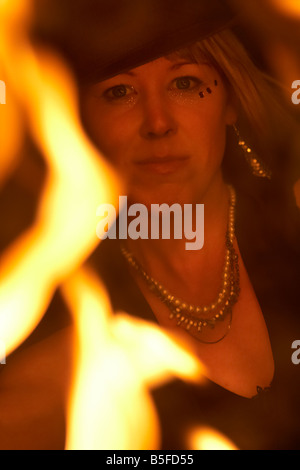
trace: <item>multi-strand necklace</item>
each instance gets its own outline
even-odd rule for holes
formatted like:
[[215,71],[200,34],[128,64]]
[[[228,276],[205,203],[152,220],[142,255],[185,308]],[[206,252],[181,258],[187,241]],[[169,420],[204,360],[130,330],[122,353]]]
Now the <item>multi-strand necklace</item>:
[[[225,259],[222,277],[222,283],[221,288],[214,302],[210,304],[202,306],[198,306],[186,303],[172,294],[160,283],[148,274],[129,251],[122,247],[122,252],[129,264],[144,280],[151,291],[169,308],[170,312],[169,318],[176,321],[177,326],[183,327],[191,333],[196,333],[198,339],[202,342],[211,344],[219,342],[227,336],[231,326],[233,307],[238,299],[240,291],[240,280],[238,256],[233,245],[235,234],[235,212],[236,196],[233,188],[229,186],[230,195],[228,223],[225,240]],[[218,322],[222,321],[229,316],[229,323],[226,332],[217,341],[206,341],[201,339],[200,333],[204,331],[209,327],[213,329]]]

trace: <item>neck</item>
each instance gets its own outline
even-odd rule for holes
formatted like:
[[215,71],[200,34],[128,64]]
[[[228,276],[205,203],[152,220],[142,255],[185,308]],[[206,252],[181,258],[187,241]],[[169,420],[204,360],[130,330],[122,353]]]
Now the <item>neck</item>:
[[182,283],[191,278],[196,272],[205,275],[205,271],[208,265],[214,266],[216,272],[221,272],[224,259],[225,233],[227,229],[229,200],[229,192],[227,187],[223,181],[211,186],[207,191],[199,197],[199,204],[204,204],[204,244],[202,249],[198,250],[187,250],[186,242],[189,241],[184,238],[167,240],[161,239],[149,239],[127,240],[127,249],[131,251],[138,261],[150,275],[168,283],[170,277]]

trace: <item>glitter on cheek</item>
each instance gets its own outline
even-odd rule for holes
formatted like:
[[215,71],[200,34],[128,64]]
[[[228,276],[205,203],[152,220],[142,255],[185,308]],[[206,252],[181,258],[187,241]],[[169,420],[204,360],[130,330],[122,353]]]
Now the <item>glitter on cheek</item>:
[[132,94],[118,99],[108,99],[102,96],[101,98],[101,102],[105,109],[110,110],[113,112],[113,110],[120,111],[129,109],[133,108],[136,104],[138,100],[137,96],[136,94]]
[[122,104],[126,107],[131,107],[136,104],[137,100],[137,96],[133,94],[127,97],[126,98]]
[[170,97],[172,100],[185,105],[192,105],[190,106],[197,104],[199,99],[199,95],[198,92],[181,92],[175,91],[170,93]]

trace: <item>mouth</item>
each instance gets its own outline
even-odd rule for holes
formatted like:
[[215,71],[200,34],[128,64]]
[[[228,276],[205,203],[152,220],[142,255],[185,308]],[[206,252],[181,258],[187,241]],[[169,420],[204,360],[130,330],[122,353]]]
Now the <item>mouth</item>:
[[143,171],[164,175],[173,173],[177,171],[183,167],[190,158],[187,156],[174,156],[156,157],[152,157],[141,160],[137,160],[134,162],[137,167]]

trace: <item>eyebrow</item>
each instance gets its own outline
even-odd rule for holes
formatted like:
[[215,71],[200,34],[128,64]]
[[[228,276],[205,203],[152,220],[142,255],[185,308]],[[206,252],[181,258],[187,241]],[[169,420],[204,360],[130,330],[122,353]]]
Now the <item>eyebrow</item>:
[[196,65],[196,62],[188,61],[184,61],[186,62],[178,62],[173,64],[170,68],[170,70],[176,70],[182,67],[182,66],[189,65]]
[[123,75],[136,76],[136,74],[130,70],[125,72],[124,72],[119,75]]
[[[183,62],[179,62],[173,63],[170,68],[171,71],[176,70],[180,68],[185,65],[195,65],[198,63],[191,61],[185,61]],[[129,71],[125,71],[119,75],[127,75],[135,77],[137,76],[136,73],[131,70],[127,70]]]

